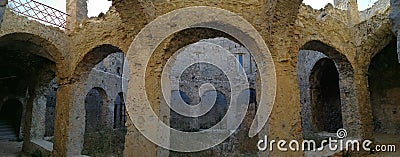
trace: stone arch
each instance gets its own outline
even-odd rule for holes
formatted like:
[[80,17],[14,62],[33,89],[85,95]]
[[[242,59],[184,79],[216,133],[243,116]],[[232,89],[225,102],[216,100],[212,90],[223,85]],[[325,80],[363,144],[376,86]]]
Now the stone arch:
[[314,132],[320,132],[325,131],[330,133],[334,133],[339,129],[343,128],[342,118],[342,114],[340,101],[339,80],[339,75],[335,64],[332,59],[324,58],[317,61],[311,71],[309,79],[310,85],[310,100],[312,119],[313,128]]
[[[364,37],[365,37],[365,34],[373,34],[374,38],[367,38],[363,39],[361,43],[358,43],[356,51],[355,60],[357,65],[356,76],[362,76],[357,78],[357,92],[360,93],[358,96],[359,105],[362,113],[363,133],[363,138],[368,139],[373,138],[373,118],[371,104],[370,100],[371,100],[370,92],[369,79],[369,72],[368,72],[372,59],[388,45],[394,40],[396,40],[395,36],[391,30],[390,21],[385,21],[384,23],[380,24],[378,28],[369,28],[363,31]],[[373,18],[371,22],[373,23],[377,23],[379,18]],[[364,25],[359,26],[363,27]]]
[[55,45],[51,44],[51,42],[37,35],[28,33],[19,32],[15,32],[15,33],[6,34],[1,36],[0,38],[0,42],[3,44],[11,44],[11,42],[28,42],[32,44],[28,46],[35,47],[40,47],[45,50],[39,51],[30,51],[30,53],[46,58],[54,62],[55,62],[57,58],[61,55],[60,51],[57,49]]
[[361,113],[360,113],[358,101],[356,97],[356,93],[354,81],[354,71],[352,65],[349,61],[346,56],[341,53],[336,49],[320,41],[316,40],[312,40],[304,44],[300,49],[298,59],[297,68],[298,78],[301,96],[300,101],[301,99],[303,126],[303,133],[312,133],[312,127],[303,122],[307,121],[311,121],[310,117],[312,116],[310,111],[311,111],[309,104],[310,97],[303,94],[310,94],[308,88],[310,87],[309,76],[306,76],[311,73],[312,69],[318,61],[324,58],[329,58],[334,62],[339,74],[339,83],[341,103],[342,115],[343,126],[348,132],[351,137],[361,137]]
[[74,71],[73,75],[73,79],[79,80],[84,79],[80,81],[84,81],[85,78],[88,77],[88,74],[95,65],[101,62],[101,61],[112,53],[123,52],[121,49],[113,45],[109,44],[102,44],[104,45],[99,45],[93,48],[83,56],[83,57],[78,63]]
[[[85,130],[84,107],[81,103],[85,101],[86,92],[87,93],[94,87],[102,89],[104,95],[107,95],[103,101],[103,105],[101,106],[102,122],[104,126],[101,130],[110,133],[113,131],[114,119],[114,99],[113,95],[117,95],[120,92],[126,90],[118,86],[126,82],[122,74],[118,74],[115,65],[111,62],[103,63],[104,60],[111,56],[121,60],[121,67],[123,69],[125,58],[122,51],[117,47],[110,44],[104,44],[95,47],[84,55],[77,65],[71,77],[73,82],[72,87],[72,96],[71,109],[76,112],[71,112],[69,124],[70,124],[69,135],[72,142],[68,142],[69,151],[68,154],[75,155],[87,154],[93,151],[86,151],[89,149],[84,148],[84,134]],[[108,64],[104,66],[109,68],[99,70],[97,65],[103,66],[103,64]],[[111,150],[102,149],[103,153],[110,153]],[[110,142],[108,143],[116,144],[120,142]],[[106,139],[114,140],[114,136],[111,138]],[[119,57],[121,53],[122,58]],[[93,149],[97,149],[94,146]]]
[[61,73],[60,65],[62,68],[62,55],[59,49],[48,39],[32,33],[20,32],[11,32],[3,31],[0,37],[0,47],[1,51],[0,64],[0,77],[5,77],[8,79],[1,81],[1,96],[15,97],[23,100],[23,108],[24,116],[23,129],[20,131],[23,136],[19,136],[24,139],[23,147],[23,151],[30,152],[37,148],[44,149],[48,153],[53,150],[47,146],[41,143],[35,144],[36,141],[47,143],[51,142],[44,141],[45,131],[46,96],[48,92],[50,82]]
[[2,33],[1,31],[0,35],[8,38],[7,36],[11,37],[10,40],[27,41],[35,44],[38,46],[42,47],[47,51],[46,58],[58,64],[60,70],[64,70],[60,67],[66,66],[65,54],[68,54],[69,48],[68,41],[68,36],[61,30],[59,28],[46,26],[41,23],[16,14],[12,10],[6,9],[4,14],[3,21],[1,25]]
[[[129,83],[128,94],[128,100],[130,101],[128,105],[128,110],[131,117],[131,120],[135,122],[137,115],[133,112],[135,108],[142,108],[141,113],[148,113],[149,110],[145,109],[151,104],[146,100],[146,84],[144,80],[146,72],[154,70],[154,68],[147,68],[150,59],[152,54],[165,39],[174,33],[182,31],[186,29],[195,28],[203,28],[220,31],[230,35],[242,43],[249,50],[256,61],[260,71],[260,78],[263,83],[260,87],[260,104],[264,104],[258,110],[259,126],[264,126],[271,111],[274,100],[275,92],[275,75],[273,62],[267,47],[263,39],[258,32],[253,26],[241,17],[231,12],[222,9],[210,7],[199,7],[201,6],[179,9],[171,12],[157,18],[143,29],[136,37],[132,43],[127,56],[130,63],[130,69],[136,69],[131,74],[132,77]],[[254,135],[260,131],[264,127],[255,127],[250,130],[250,135]],[[158,124],[157,119],[147,119],[143,117],[147,124]],[[147,90],[147,94],[157,95],[156,91],[161,88],[157,87],[151,90]],[[130,151],[134,151],[136,148],[126,148]],[[180,20],[181,18],[189,19],[184,21]],[[158,106],[156,103],[150,106]],[[130,141],[131,136],[126,138]],[[125,155],[131,154],[126,151]],[[143,149],[139,152],[145,153]],[[155,102],[158,100],[149,100]],[[153,145],[148,147],[152,149]],[[152,38],[156,36],[159,38]],[[152,135],[158,135],[156,133]],[[153,139],[154,137],[148,137]]]

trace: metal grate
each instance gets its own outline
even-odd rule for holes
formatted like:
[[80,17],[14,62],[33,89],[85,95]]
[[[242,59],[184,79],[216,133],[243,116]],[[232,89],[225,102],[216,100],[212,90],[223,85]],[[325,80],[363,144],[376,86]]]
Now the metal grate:
[[9,2],[8,7],[12,10],[18,14],[22,15],[41,21],[58,27],[65,28],[66,28],[66,16],[70,16],[69,15],[65,13],[54,8],[33,0],[9,0]]

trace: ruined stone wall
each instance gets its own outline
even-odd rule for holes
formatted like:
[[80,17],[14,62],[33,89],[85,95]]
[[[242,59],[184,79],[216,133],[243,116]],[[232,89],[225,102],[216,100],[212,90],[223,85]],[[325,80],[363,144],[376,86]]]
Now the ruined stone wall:
[[399,116],[400,108],[397,104],[399,101],[398,95],[400,91],[400,86],[398,82],[399,75],[398,70],[400,67],[397,61],[396,47],[396,43],[393,41],[385,48],[378,54],[374,57],[370,65],[369,70],[369,84],[371,96],[370,95],[372,110],[373,120],[373,124],[375,133],[386,134],[400,134],[400,121]]
[[322,20],[326,18],[325,16],[328,15],[334,19],[340,21],[344,23],[347,23],[348,19],[347,11],[345,10],[339,9],[331,5],[327,5],[324,9],[325,10],[321,11],[320,15],[318,16],[318,20]]
[[364,10],[360,11],[360,20],[363,21],[367,20],[368,19],[377,14],[385,12],[390,6],[390,0],[377,0],[379,1],[375,2],[373,6]]
[[348,8],[348,4],[349,6],[348,1],[349,0],[334,0],[334,4],[336,8],[343,10],[347,10]]
[[[109,44],[119,48],[123,53],[126,53],[134,37],[135,33],[137,33],[143,25],[140,24],[142,19],[137,19],[138,24],[132,24],[135,26],[129,27],[125,26],[122,22],[119,13],[115,11],[115,8],[111,8],[104,16],[100,17],[95,17],[84,20],[77,24],[78,26],[69,33],[70,35],[69,40],[70,38],[71,45],[76,45],[71,47],[71,51],[76,52],[71,54],[70,55],[71,63],[70,76],[78,64],[83,60],[84,56],[95,48],[102,45]],[[88,36],[87,34],[93,34]]]
[[368,77],[364,77],[368,74],[369,65],[373,57],[378,53],[385,47],[393,40],[393,34],[391,31],[391,26],[388,18],[389,10],[386,10],[357,25],[353,29],[354,43],[356,47],[356,51],[355,60],[356,61],[355,72],[356,79],[358,80],[356,84],[357,88],[358,100],[359,104],[363,106],[360,107],[360,112],[362,116],[360,120],[364,121],[363,125],[363,129],[367,131],[363,134],[367,137],[373,137],[373,132],[372,115],[368,82]]
[[358,9],[357,0],[335,0],[334,2],[335,8],[346,11],[347,22],[346,23],[351,26],[353,26],[358,23],[360,22],[360,17]]

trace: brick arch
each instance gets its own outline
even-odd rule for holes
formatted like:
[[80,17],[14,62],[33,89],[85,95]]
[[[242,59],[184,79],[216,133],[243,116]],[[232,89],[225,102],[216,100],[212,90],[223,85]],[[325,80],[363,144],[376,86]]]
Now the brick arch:
[[[311,73],[312,69],[317,62],[322,59],[327,58],[331,59],[335,64],[339,74],[339,83],[341,102],[342,114],[343,126],[348,132],[350,137],[357,137],[361,136],[361,118],[360,107],[358,101],[356,97],[357,95],[354,78],[354,71],[352,65],[345,55],[334,48],[320,41],[316,40],[311,40],[306,43],[300,48],[299,59],[302,57],[307,61],[311,61],[310,64],[312,64],[311,68],[304,68],[306,62],[302,63],[298,62],[297,69],[298,76],[299,82],[299,86],[302,87],[301,82],[305,81],[309,83],[307,79],[301,77],[300,73],[304,73],[307,75]],[[305,52],[306,56],[300,56],[302,52]],[[301,106],[307,109],[311,109],[303,105]],[[317,55],[312,55],[312,53],[320,53]]]

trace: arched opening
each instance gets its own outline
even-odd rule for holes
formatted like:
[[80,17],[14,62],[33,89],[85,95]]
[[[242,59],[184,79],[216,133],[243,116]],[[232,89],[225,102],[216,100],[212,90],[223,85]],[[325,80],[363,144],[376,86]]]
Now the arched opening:
[[115,100],[114,111],[114,129],[123,128],[125,128],[125,125],[127,118],[126,112],[126,108],[124,100],[123,93],[121,92],[120,94],[119,92]]
[[315,65],[311,72],[310,79],[311,108],[313,117],[312,118],[315,132],[321,132],[325,131],[331,133],[337,133],[335,132],[343,127],[342,118],[342,114],[340,98],[339,79],[339,74],[333,61],[325,58],[318,61]]
[[[102,120],[102,108],[105,103],[106,103],[107,99],[104,89],[98,88],[92,88],[87,94],[85,98],[85,134],[97,132],[103,129],[105,124]],[[87,140],[84,141],[88,142]]]
[[[271,112],[275,93],[275,75],[273,62],[267,47],[262,38],[254,28],[240,16],[228,11],[222,9],[211,7],[189,7],[172,11],[148,24],[136,37],[132,43],[128,53],[128,57],[131,69],[135,68],[135,72],[131,79],[135,81],[129,82],[128,95],[134,102],[128,105],[129,114],[133,123],[137,126],[143,122],[138,121],[141,112],[146,112],[148,116],[142,117],[152,124],[157,124],[164,119],[155,119],[154,116],[165,117],[169,120],[167,115],[163,115],[163,111],[168,111],[169,116],[169,110],[163,110],[165,106],[160,94],[160,89],[165,90],[162,86],[160,78],[166,62],[176,51],[183,47],[201,40],[218,37],[226,37],[235,41],[239,41],[246,47],[257,62],[258,66],[260,82],[268,84],[255,89],[260,90],[260,102],[262,102],[257,113],[261,113],[259,119],[255,120],[249,132],[250,135],[255,135],[261,131]],[[159,144],[164,144],[169,142],[170,146],[175,148],[184,145],[184,141],[195,141],[190,133],[182,133],[178,131],[169,129],[165,125],[161,124],[158,130],[152,130],[140,131],[144,128],[139,128],[135,130],[133,126],[129,128],[136,133],[139,131],[143,134],[149,139]],[[145,143],[145,147],[137,148],[127,145],[125,153],[134,155],[136,149],[141,152],[150,149],[155,151],[148,152],[149,155],[155,155],[157,147]],[[206,149],[209,153],[215,150],[201,144],[199,145],[192,145],[198,151]],[[153,135],[165,135],[161,131],[165,129],[170,132],[170,138],[159,138]],[[184,21],[179,20],[188,16],[188,14],[193,14],[194,19],[190,19]],[[181,147],[174,150],[186,152],[191,151]],[[169,90],[162,93],[168,96],[171,90],[167,88],[165,89]],[[181,141],[177,140],[171,141],[171,138],[175,138],[186,139]],[[127,138],[135,138],[138,136],[128,134]],[[237,66],[232,64],[231,68],[236,68],[231,71],[237,71]],[[232,125],[236,127],[239,121],[232,120],[237,123]],[[148,112],[152,110],[150,107],[155,108],[155,112]],[[154,29],[162,30],[164,31],[150,31]],[[262,132],[261,136],[265,136],[266,132]],[[256,121],[261,125],[255,126]],[[141,139],[145,136],[140,136],[137,138]],[[239,112],[227,112],[230,114]],[[172,22],[174,26],[168,25]],[[144,59],[133,59],[139,57]],[[205,132],[204,136],[210,134]],[[156,35],[158,38],[151,37]]]
[[[52,80],[55,80],[56,76],[56,63],[61,55],[61,54],[55,46],[47,40],[35,35],[26,33],[13,33],[0,37],[0,100],[6,100],[11,98],[15,100],[18,100],[21,105],[21,114],[17,136],[18,141],[23,141],[23,151],[28,152],[33,152],[33,142],[40,141],[35,147],[41,147],[51,151],[50,147],[46,147],[53,144],[45,140],[46,125],[54,125],[54,122],[46,121],[46,116],[47,98]],[[21,145],[17,147],[20,149]]]
[[3,103],[4,104],[0,106],[0,141],[2,141],[17,140],[20,134],[22,113],[22,107],[23,107],[22,103],[18,100],[14,99],[10,99]]
[[397,59],[397,46],[395,41],[393,41],[383,49],[377,55],[373,57],[371,62],[369,66],[368,77],[371,107],[372,111],[373,119],[373,124],[374,136],[378,143],[382,142],[385,143],[400,143],[400,105],[397,103],[400,102],[400,65]]
[[341,128],[347,129],[348,137],[358,137],[362,136],[360,107],[357,100],[354,79],[354,71],[351,64],[345,55],[329,45],[316,40],[312,40],[304,44],[298,54],[297,68],[297,76],[300,93],[301,117],[302,131],[304,139],[322,140],[328,137],[336,137],[336,132]]
[[[233,81],[228,79],[229,71],[224,71],[225,66],[231,68],[239,73],[245,74],[250,87],[253,88],[251,103],[247,102],[243,104],[249,107],[245,119],[246,124],[241,126],[237,132],[221,144],[209,150],[196,153],[184,153],[170,152],[170,156],[189,155],[205,155],[210,153],[231,154],[258,154],[256,148],[248,149],[251,142],[255,141],[257,137],[252,138],[248,140],[248,132],[256,114],[255,99],[256,78],[258,74],[257,65],[248,49],[238,41],[226,33],[215,30],[202,28],[188,29],[172,35],[171,41],[166,43],[164,57],[169,57],[170,59],[164,66],[169,68],[169,78],[172,84],[177,81],[177,90],[171,91],[171,107],[180,103],[185,103],[184,105],[198,105],[206,106],[205,103],[212,103],[212,107],[202,115],[195,117],[189,117],[178,113],[171,109],[169,123],[172,128],[186,132],[212,132],[223,132],[227,130],[229,122],[223,119],[227,112],[230,104],[232,92],[231,85]],[[219,67],[215,64],[203,61],[203,59],[208,57],[221,58],[220,56],[227,52],[232,55],[220,61]],[[205,90],[201,89],[204,84],[210,84],[216,89],[210,90]],[[195,34],[199,36],[195,38],[187,37],[187,34]],[[243,96],[239,94],[239,100],[235,100],[234,103],[238,103]],[[186,64],[189,59],[194,60],[190,64]],[[213,92],[215,95],[215,102],[209,102],[214,100]],[[189,111],[199,113],[202,111]],[[157,58],[152,58],[153,62]],[[152,95],[147,97],[152,99]],[[154,84],[149,88],[153,88]],[[238,140],[239,136],[242,139]]]
[[[74,138],[78,138],[80,140],[74,140],[71,144],[74,149],[74,153],[92,156],[121,156],[124,148],[126,130],[125,125],[126,118],[124,100],[122,91],[127,88],[122,87],[129,80],[123,76],[124,64],[125,57],[119,48],[111,45],[102,45],[95,48],[84,56],[82,60],[76,68],[74,77],[77,81],[74,91],[78,93],[73,103],[74,109],[78,112],[74,112],[75,116],[80,117],[84,115],[85,118],[80,118],[75,121],[71,121],[72,125],[81,126],[79,127],[71,128],[70,132]],[[85,105],[81,104],[85,101]]]

